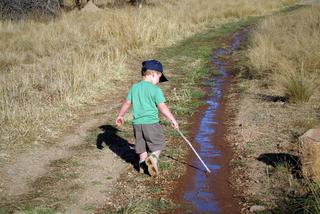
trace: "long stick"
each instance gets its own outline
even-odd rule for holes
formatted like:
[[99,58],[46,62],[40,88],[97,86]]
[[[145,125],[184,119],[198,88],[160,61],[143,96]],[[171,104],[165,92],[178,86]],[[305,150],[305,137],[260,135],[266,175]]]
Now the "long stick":
[[211,171],[209,169],[198,154],[190,142],[183,134],[178,128],[177,130],[178,132],[181,136],[188,144],[196,155],[201,162],[205,167],[207,171],[207,172],[211,173]]

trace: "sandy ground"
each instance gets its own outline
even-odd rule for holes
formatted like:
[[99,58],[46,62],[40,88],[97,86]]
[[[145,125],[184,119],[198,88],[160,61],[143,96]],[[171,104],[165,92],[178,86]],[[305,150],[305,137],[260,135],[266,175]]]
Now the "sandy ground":
[[1,208],[6,208],[11,211],[17,209],[17,204],[22,203],[28,205],[45,205],[49,207],[56,208],[64,213],[87,213],[100,206],[106,201],[113,186],[119,175],[131,166],[122,157],[117,154],[114,146],[108,144],[106,139],[100,140],[101,145],[97,145],[99,137],[107,131],[100,128],[100,132],[92,132],[92,130],[99,130],[99,127],[105,125],[106,121],[113,121],[111,112],[117,112],[119,104],[113,102],[109,99],[99,105],[92,107],[88,110],[87,119],[82,119],[82,122],[72,131],[61,138],[58,142],[48,145],[41,144],[32,146],[20,153],[15,154],[15,157],[1,161],[0,178]]

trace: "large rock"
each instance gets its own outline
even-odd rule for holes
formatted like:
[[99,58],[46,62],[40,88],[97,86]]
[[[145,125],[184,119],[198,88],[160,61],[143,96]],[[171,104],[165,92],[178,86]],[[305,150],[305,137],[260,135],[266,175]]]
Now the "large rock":
[[308,178],[316,181],[320,181],[320,128],[309,129],[303,136],[299,137],[299,153],[301,161],[302,167],[302,171],[304,178]]

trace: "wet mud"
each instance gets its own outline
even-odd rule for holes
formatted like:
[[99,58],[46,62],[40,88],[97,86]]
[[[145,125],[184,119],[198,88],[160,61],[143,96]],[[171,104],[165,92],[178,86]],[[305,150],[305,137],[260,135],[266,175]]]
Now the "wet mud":
[[219,74],[210,80],[205,81],[205,88],[207,96],[205,98],[206,105],[201,107],[197,113],[192,116],[191,121],[193,125],[188,136],[201,157],[211,171],[211,174],[206,173],[204,167],[194,154],[190,151],[188,159],[188,163],[195,167],[188,167],[185,175],[180,179],[179,184],[171,197],[177,202],[183,206],[175,211],[175,213],[240,213],[239,203],[238,199],[234,197],[235,193],[229,182],[231,175],[230,161],[233,155],[231,146],[225,139],[228,129],[226,122],[232,113],[226,111],[227,96],[232,83],[234,82],[235,66],[232,55],[235,50],[239,49],[242,43],[247,39],[249,28],[245,28],[224,39],[220,42],[228,45],[224,48],[219,48],[214,50],[212,56],[212,61]]

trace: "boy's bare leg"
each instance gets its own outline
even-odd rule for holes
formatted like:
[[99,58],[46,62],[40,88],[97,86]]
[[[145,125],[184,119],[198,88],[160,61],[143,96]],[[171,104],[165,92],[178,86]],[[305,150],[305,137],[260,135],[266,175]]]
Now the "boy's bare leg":
[[139,161],[140,163],[144,161],[146,161],[144,160],[148,157],[148,153],[146,152],[142,152],[144,153],[140,153],[139,156]]

